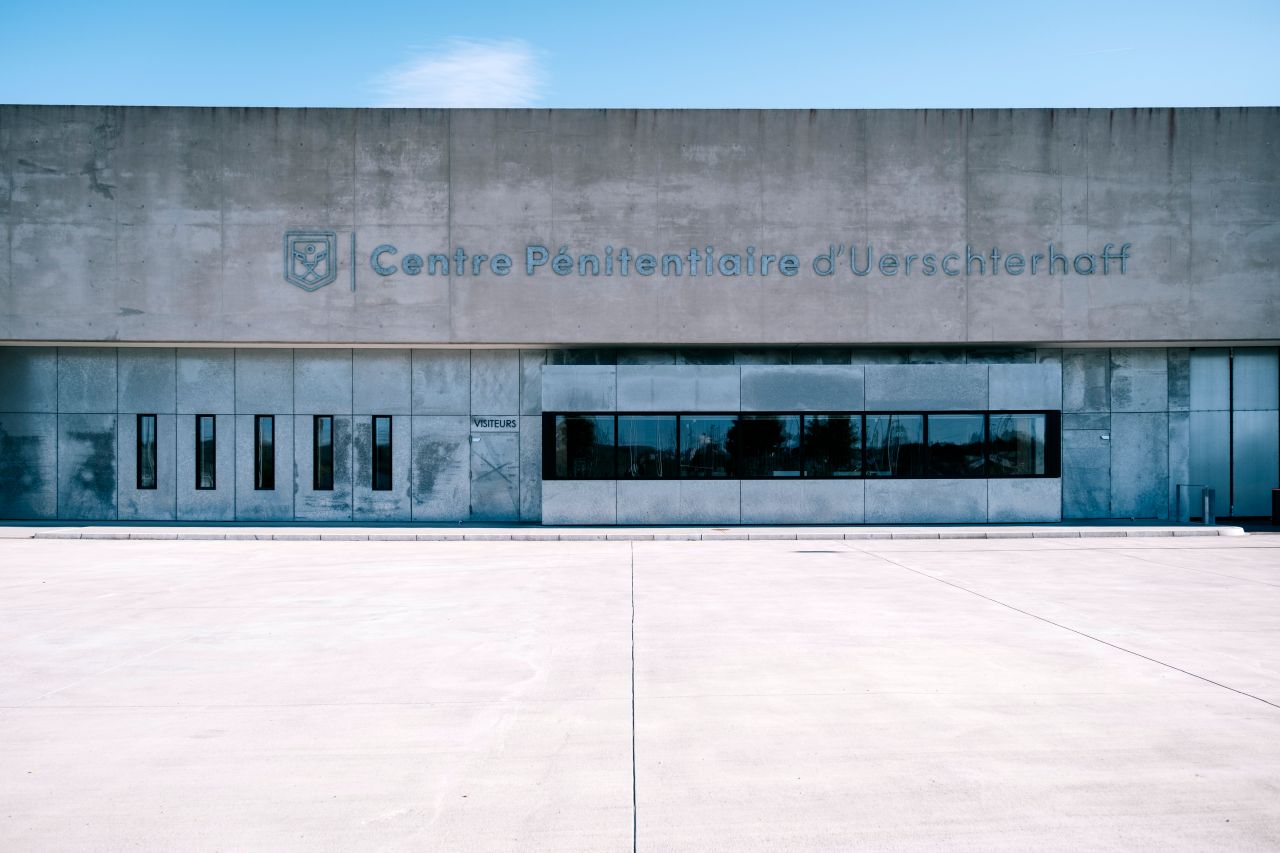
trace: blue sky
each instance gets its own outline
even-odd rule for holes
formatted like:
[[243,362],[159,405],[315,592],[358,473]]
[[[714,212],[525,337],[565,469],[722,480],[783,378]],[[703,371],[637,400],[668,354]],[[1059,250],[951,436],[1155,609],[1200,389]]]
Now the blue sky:
[[1198,106],[1280,104],[1280,0],[1264,2],[1033,2],[739,2],[545,3],[462,0],[446,3],[333,2],[329,0],[200,3],[0,0],[0,103],[337,106],[788,107]]

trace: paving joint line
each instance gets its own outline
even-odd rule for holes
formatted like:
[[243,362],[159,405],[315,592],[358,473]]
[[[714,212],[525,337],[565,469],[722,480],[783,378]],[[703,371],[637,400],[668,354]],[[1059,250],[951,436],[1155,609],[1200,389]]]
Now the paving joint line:
[[635,556],[634,542],[629,542],[630,560],[630,676],[631,698],[631,764],[632,786],[632,853],[637,853],[638,835],[638,815],[636,749],[636,696],[635,685],[636,681],[635,658]]
[[1209,684],[1255,700],[1280,710],[1280,704],[1248,692],[1222,683],[1134,650],[1119,645],[983,594],[958,584],[910,567],[875,552],[848,545],[850,550],[869,555],[902,569],[951,587],[1005,608],[1093,641],[1181,673]]

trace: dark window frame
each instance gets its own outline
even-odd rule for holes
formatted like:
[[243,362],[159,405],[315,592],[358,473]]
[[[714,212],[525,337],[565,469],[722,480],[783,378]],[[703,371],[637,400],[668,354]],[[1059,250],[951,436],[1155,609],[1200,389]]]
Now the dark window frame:
[[[254,415],[253,447],[254,461],[254,491],[275,491],[275,460],[276,440],[275,419],[274,415]],[[265,420],[271,423],[270,470],[266,472],[270,477],[264,477],[264,470],[262,465],[261,430],[261,425]],[[269,478],[269,484],[264,483]]]
[[[217,449],[217,428],[216,415],[206,413],[194,415],[194,469],[195,489],[203,491],[215,491],[217,487],[217,467],[216,463]],[[205,469],[202,463],[203,456],[201,452],[202,438],[201,425],[206,418],[211,425],[210,440],[213,450],[208,467],[209,481],[210,485],[202,485],[202,475]]]
[[[1061,410],[1037,409],[966,409],[944,410],[902,409],[876,410],[779,411],[613,411],[543,411],[543,479],[555,481],[613,480],[624,479],[635,481],[706,480],[710,481],[749,480],[785,481],[800,480],[888,480],[902,479],[923,480],[989,479],[1059,479],[1061,475]],[[682,417],[795,416],[801,416],[799,461],[801,477],[743,476],[735,470],[724,478],[694,478],[682,476],[679,463],[674,477],[644,477],[624,478],[618,477],[616,453],[612,476],[560,477],[555,474],[555,418],[568,416],[613,417],[615,449],[619,436],[617,418],[621,416],[663,416],[676,418],[676,459],[681,460]],[[875,415],[923,416],[923,473],[917,475],[867,476],[867,446],[866,417]],[[983,415],[983,467],[979,474],[964,477],[929,475],[929,415]],[[844,477],[819,477],[807,475],[805,435],[807,417],[827,417],[844,416],[860,419],[862,460],[859,475]],[[1045,474],[1001,474],[987,472],[991,450],[991,416],[1040,415],[1045,416]]]
[[[393,469],[394,465],[393,446],[393,417],[389,415],[372,415],[370,420],[371,432],[370,436],[371,486],[372,491],[393,491]],[[379,420],[385,420],[387,424],[387,441],[385,453],[386,459],[386,485],[379,485],[379,447],[377,439],[377,429]]]
[[[158,417],[154,414],[137,414],[135,429],[135,454],[136,480],[135,485],[138,490],[158,490]],[[143,464],[144,447],[142,439],[143,430],[142,426],[145,419],[150,419],[152,441],[149,451],[151,462],[151,472],[152,478],[149,485],[144,483]]]
[[[334,415],[313,415],[312,442],[312,491],[334,491],[336,478],[335,419]],[[328,453],[328,468],[329,480],[326,486],[321,482],[320,475],[321,470],[319,432],[321,422],[327,420],[329,428]]]

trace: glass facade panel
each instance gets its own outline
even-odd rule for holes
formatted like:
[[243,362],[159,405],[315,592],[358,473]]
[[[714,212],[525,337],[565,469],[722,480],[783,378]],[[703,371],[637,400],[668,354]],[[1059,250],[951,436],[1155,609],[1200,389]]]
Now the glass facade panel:
[[680,416],[680,473],[683,478],[726,478],[734,476],[728,445],[729,435],[738,419],[733,416],[696,416]]
[[315,416],[313,420],[313,489],[319,491],[329,491],[334,489],[334,457],[333,434],[333,416]]
[[867,477],[922,477],[924,470],[923,459],[924,415],[867,415],[865,419],[866,452],[865,457],[865,472]]
[[990,427],[987,473],[993,476],[1041,476],[1047,473],[1046,452],[1047,420],[1045,414],[990,414],[989,419]]
[[196,478],[195,489],[200,490],[216,490],[216,421],[214,415],[197,415],[195,424],[196,432],[195,439],[196,463],[195,470]]
[[748,478],[801,477],[800,454],[800,416],[745,415],[739,417],[727,435],[726,447],[733,461],[732,466],[736,477]]
[[388,416],[374,416],[372,420],[372,489],[376,491],[388,491],[392,489],[392,418]]
[[982,477],[984,472],[985,416],[980,414],[929,414],[928,419],[928,475],[939,477]]
[[156,416],[139,414],[137,418],[136,444],[137,462],[137,489],[156,490],[158,481],[157,470],[157,425]]
[[613,416],[583,415],[560,415],[555,418],[555,476],[559,478],[578,479],[610,479],[614,477],[615,427]]
[[254,428],[254,486],[256,490],[275,490],[274,416],[257,415],[255,419]]
[[804,420],[803,444],[806,477],[825,478],[859,477],[862,473],[862,419],[860,415],[827,415],[821,416],[805,415]]
[[865,477],[936,478],[1059,477],[1059,412],[973,413],[680,414],[547,414],[543,423],[545,479],[796,478],[830,479]]
[[677,418],[673,415],[661,416],[619,415],[618,420],[618,463],[617,476],[621,479],[659,479],[677,477]]

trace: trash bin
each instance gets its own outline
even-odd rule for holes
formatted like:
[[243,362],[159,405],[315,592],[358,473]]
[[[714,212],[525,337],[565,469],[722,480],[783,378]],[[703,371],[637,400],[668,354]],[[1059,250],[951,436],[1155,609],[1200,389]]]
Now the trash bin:
[[1200,509],[1202,505],[1202,499],[1199,491],[1206,487],[1202,484],[1177,484],[1177,522],[1182,523],[1189,523],[1196,510]]
[[1206,525],[1212,525],[1216,523],[1215,514],[1215,489],[1211,488],[1204,488],[1202,494],[1202,523]]

